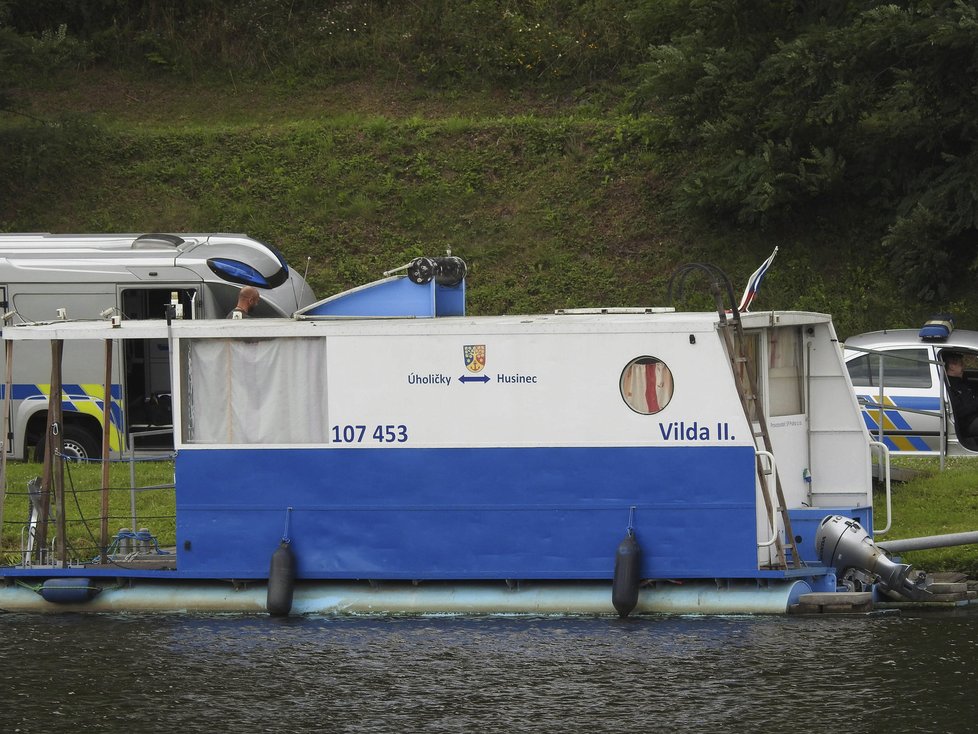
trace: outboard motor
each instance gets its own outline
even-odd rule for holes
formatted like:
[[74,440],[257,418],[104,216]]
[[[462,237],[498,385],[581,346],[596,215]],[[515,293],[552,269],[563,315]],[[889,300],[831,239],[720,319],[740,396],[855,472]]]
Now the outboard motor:
[[824,565],[836,568],[840,575],[850,568],[862,570],[876,577],[885,588],[913,599],[923,599],[930,596],[929,592],[910,581],[908,577],[912,568],[907,564],[897,564],[890,560],[858,522],[840,515],[824,517],[819,527],[815,540],[817,556]]

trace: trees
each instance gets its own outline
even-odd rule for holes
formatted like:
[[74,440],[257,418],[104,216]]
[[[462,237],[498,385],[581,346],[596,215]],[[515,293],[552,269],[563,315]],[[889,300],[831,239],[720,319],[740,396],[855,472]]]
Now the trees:
[[941,300],[965,265],[975,266],[978,198],[975,119],[978,115],[978,12],[975,0],[899,0],[888,4],[867,0],[539,0],[401,3],[378,0],[326,4],[309,0],[182,0],[178,2],[105,0],[0,0],[0,111],[12,104],[4,85],[23,97],[43,79],[58,81],[61,73],[98,64],[146,76],[236,85],[247,79],[292,89],[366,77],[444,88],[537,90],[557,101],[581,99],[598,109],[620,92],[622,78],[632,79],[631,107],[641,112],[624,147],[639,147],[651,139],[685,175],[674,195],[687,207],[751,227],[788,223],[818,227],[818,217],[858,217],[861,238],[868,236],[919,296]]
[[978,57],[978,11],[970,2],[901,2],[896,4],[727,0],[678,0],[649,6],[645,23],[668,33],[668,41],[653,46],[649,61],[639,67],[638,101],[665,111],[674,121],[672,144],[693,150],[693,159],[681,191],[684,204],[741,222],[763,224],[775,219],[807,217],[814,208],[859,207],[876,226],[893,264],[925,300],[943,297],[964,263],[974,268],[978,233],[978,150],[976,144]]

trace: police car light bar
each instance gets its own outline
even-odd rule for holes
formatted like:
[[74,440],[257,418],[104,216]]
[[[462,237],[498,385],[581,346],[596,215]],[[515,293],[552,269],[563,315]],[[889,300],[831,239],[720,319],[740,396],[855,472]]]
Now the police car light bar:
[[918,334],[921,341],[930,342],[945,342],[954,328],[954,320],[952,314],[937,314],[927,321]]

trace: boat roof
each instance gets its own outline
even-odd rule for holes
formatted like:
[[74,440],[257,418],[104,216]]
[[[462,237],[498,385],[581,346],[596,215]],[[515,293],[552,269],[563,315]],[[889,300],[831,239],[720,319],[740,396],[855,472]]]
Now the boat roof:
[[[372,335],[451,334],[471,334],[474,330],[481,334],[512,333],[516,330],[529,333],[607,333],[611,332],[696,333],[713,332],[720,320],[716,312],[682,312],[619,308],[615,309],[578,309],[538,315],[472,316],[428,318],[404,317],[318,317],[301,319],[275,318],[200,320],[124,320],[114,326],[111,319],[78,321],[62,320],[44,323],[5,325],[2,331],[2,338],[13,341],[42,340],[97,340],[191,338],[252,338]],[[745,330],[773,326],[807,325],[832,322],[828,314],[790,311],[764,311],[741,315]]]

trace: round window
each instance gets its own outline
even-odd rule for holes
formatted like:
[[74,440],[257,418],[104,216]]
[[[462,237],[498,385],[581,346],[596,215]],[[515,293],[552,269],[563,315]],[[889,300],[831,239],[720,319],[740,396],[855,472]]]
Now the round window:
[[673,379],[671,371],[664,362],[654,357],[642,356],[632,360],[625,366],[620,379],[620,392],[625,403],[636,412],[647,415],[656,414],[667,406],[673,396]]

